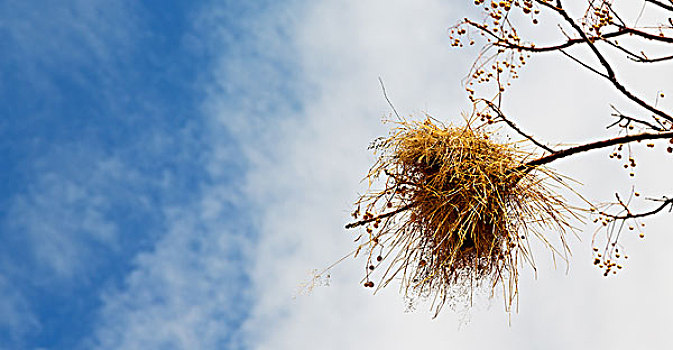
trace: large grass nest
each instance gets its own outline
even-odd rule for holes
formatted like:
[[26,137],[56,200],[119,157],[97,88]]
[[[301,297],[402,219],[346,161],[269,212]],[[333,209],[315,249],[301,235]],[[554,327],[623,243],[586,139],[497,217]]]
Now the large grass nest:
[[[367,253],[367,273],[363,281],[366,287],[375,287],[374,276],[379,275],[376,288],[384,287],[397,277],[401,277],[403,293],[408,297],[430,299],[437,314],[447,301],[463,300],[471,302],[473,292],[479,288],[489,290],[491,295],[501,287],[508,312],[517,295],[518,267],[526,262],[535,267],[530,250],[530,238],[536,237],[556,255],[565,256],[568,252],[564,234],[570,227],[566,218],[570,210],[559,195],[549,188],[564,181],[549,169],[525,166],[525,162],[534,156],[533,152],[521,150],[527,146],[521,142],[497,143],[495,133],[488,125],[474,126],[470,120],[462,127],[446,126],[429,118],[422,122],[399,122],[388,137],[376,140],[372,145],[378,158],[368,175],[370,190],[359,198],[353,217],[359,220],[346,227],[364,226],[366,232],[355,241],[361,242],[356,253]],[[554,240],[561,243],[559,250],[542,234],[551,230],[559,233]]]

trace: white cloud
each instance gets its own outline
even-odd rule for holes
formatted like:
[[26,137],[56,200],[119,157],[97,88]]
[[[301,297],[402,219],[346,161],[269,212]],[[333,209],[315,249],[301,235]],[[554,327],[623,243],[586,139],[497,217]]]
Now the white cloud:
[[227,347],[237,341],[233,328],[239,318],[244,317],[247,293],[245,288],[247,284],[244,268],[241,262],[248,253],[246,227],[229,226],[221,220],[228,219],[223,205],[229,205],[229,194],[212,188],[193,212],[183,209],[170,209],[167,214],[170,231],[158,241],[153,250],[138,255],[135,260],[136,269],[127,276],[122,289],[108,290],[103,297],[104,306],[100,312],[101,318],[94,336],[85,347],[105,349],[134,349],[167,348],[187,349]]
[[15,49],[9,52],[25,60],[51,64],[87,64],[104,62],[118,57],[128,50],[132,33],[137,24],[130,4],[125,1],[110,3],[102,1],[86,1],[82,0],[72,1],[65,4],[55,4],[48,1],[28,2],[9,0],[0,5],[2,25]]
[[[178,207],[162,208],[167,212],[166,233],[158,241],[152,250],[138,255],[134,261],[134,270],[125,278],[123,286],[107,291],[103,297],[103,305],[95,332],[84,346],[105,349],[188,348],[234,348],[242,346],[237,327],[248,312],[250,291],[246,274],[250,257],[250,245],[255,235],[254,229],[247,218],[255,214],[244,212],[249,200],[242,195],[243,172],[248,164],[258,162],[266,151],[248,141],[270,138],[264,117],[275,119],[270,113],[278,113],[277,103],[283,108],[282,94],[275,95],[284,85],[284,75],[274,70],[278,63],[273,55],[281,44],[269,40],[275,40],[273,22],[248,22],[244,16],[234,24],[225,21],[231,14],[219,8],[219,4],[205,10],[195,21],[197,36],[227,55],[217,62],[218,71],[203,75],[221,78],[206,85],[210,97],[204,106],[208,116],[206,123],[210,144],[205,163],[213,184],[198,183],[193,185],[200,201],[181,203]],[[259,29],[248,33],[251,26]]]
[[[63,94],[61,83],[57,77],[66,77],[69,81],[97,90],[98,95],[105,97],[110,101],[110,108],[118,107],[120,96],[125,92],[112,88],[114,83],[119,83],[118,69],[128,58],[135,48],[135,44],[143,35],[135,4],[128,1],[77,0],[60,3],[49,1],[22,1],[10,0],[0,3],[0,29],[3,33],[3,47],[5,53],[0,59],[12,79],[0,81],[0,90],[11,91],[17,87],[8,85],[8,81],[21,80],[26,82],[22,89],[28,88],[36,92],[35,100],[41,103],[51,104],[60,100]],[[97,79],[108,87],[102,89],[101,84],[91,87],[91,81]]]
[[[11,243],[26,248],[27,255],[20,257],[12,255],[12,261],[22,260],[26,266],[32,266],[40,285],[47,285],[51,282],[62,280],[69,281],[73,278],[87,278],[100,260],[98,255],[102,252],[116,252],[118,248],[118,227],[109,216],[113,205],[129,192],[120,188],[136,186],[137,180],[133,171],[117,160],[113,159],[94,160],[94,154],[88,154],[71,157],[58,152],[53,152],[60,164],[37,165],[31,170],[44,172],[35,175],[29,184],[27,190],[16,195],[12,200],[4,224],[8,232],[12,232]],[[17,273],[22,273],[24,265],[16,266],[10,261],[5,261],[2,268]],[[127,201],[128,197],[122,200],[129,205],[138,204],[133,201],[142,201],[142,196],[137,196],[135,200]],[[11,250],[7,254],[15,254]]]
[[[624,239],[633,259],[622,275],[606,281],[591,265],[590,243],[591,225],[582,235],[583,242],[573,242],[574,255],[569,276],[552,269],[548,257],[539,255],[539,280],[533,280],[531,271],[525,272],[521,282],[520,311],[509,328],[499,300],[494,300],[491,308],[473,310],[471,323],[457,331],[458,317],[448,310],[435,321],[420,307],[416,314],[405,314],[401,297],[392,289],[373,297],[356,283],[362,275],[361,263],[347,260],[332,272],[332,286],[316,290],[312,296],[291,299],[298,283],[305,279],[310,268],[325,266],[349,251],[352,234],[341,229],[361,178],[371,160],[365,149],[368,141],[384,133],[378,118],[388,111],[375,78],[380,75],[386,80],[389,94],[401,113],[428,111],[440,119],[460,121],[458,115],[466,106],[458,83],[471,63],[462,53],[450,50],[445,28],[464,16],[462,11],[439,1],[359,2],[322,1],[312,3],[297,23],[297,44],[305,77],[314,88],[312,99],[303,99],[302,115],[281,123],[266,147],[275,150],[248,173],[249,193],[260,206],[261,234],[252,278],[255,283],[256,307],[244,330],[252,349],[290,349],[319,347],[325,349],[442,346],[481,348],[598,348],[658,347],[667,344],[665,315],[673,311],[673,305],[666,296],[673,288],[667,268],[671,264],[661,245],[672,240],[666,236],[666,225],[653,223],[651,230],[659,234],[650,243]],[[605,83],[587,84],[584,91],[577,84],[588,76],[574,67],[555,66],[553,73],[541,65],[530,67],[510,101],[526,101],[509,109],[521,125],[551,142],[582,141],[608,124],[605,108],[610,97],[603,94]],[[604,164],[593,155],[569,164],[560,162],[562,172],[577,173],[591,195],[603,199],[628,178],[612,178],[613,170],[596,169],[595,165]],[[587,91],[595,91],[597,101],[586,101]],[[553,89],[544,95],[542,87]]]
[[28,302],[14,286],[5,279],[4,276],[0,275],[0,335],[12,344],[4,344],[0,345],[0,349],[8,349],[9,346],[16,347],[20,347],[25,336],[40,328],[40,324],[34,315]]

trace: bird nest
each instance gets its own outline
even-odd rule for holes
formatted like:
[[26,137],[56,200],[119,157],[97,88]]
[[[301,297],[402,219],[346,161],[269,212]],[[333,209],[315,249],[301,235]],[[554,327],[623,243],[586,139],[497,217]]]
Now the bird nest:
[[[367,272],[363,282],[366,287],[375,287],[374,276],[377,271],[383,270],[376,289],[384,287],[396,277],[401,277],[403,291],[407,297],[432,298],[432,308],[438,313],[447,300],[470,296],[478,286],[487,287],[492,293],[501,285],[508,311],[518,292],[518,267],[525,261],[535,266],[530,251],[530,238],[537,237],[551,250],[564,256],[568,252],[564,234],[570,227],[566,218],[570,210],[559,195],[550,189],[551,180],[561,183],[561,179],[549,169],[525,166],[525,162],[533,154],[522,150],[521,142],[501,143],[494,141],[495,135],[487,125],[475,126],[469,121],[463,127],[445,126],[429,118],[422,122],[399,122],[388,137],[376,140],[371,146],[379,158],[368,173],[369,189],[356,203],[358,209],[352,214],[356,220],[346,228],[362,226],[366,231],[358,239],[357,253],[367,253]],[[562,248],[557,250],[543,234],[548,228],[558,232]]]

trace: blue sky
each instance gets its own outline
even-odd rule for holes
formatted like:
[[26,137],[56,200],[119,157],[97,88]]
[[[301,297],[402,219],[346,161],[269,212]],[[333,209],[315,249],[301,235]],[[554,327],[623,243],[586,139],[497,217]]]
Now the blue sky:
[[[46,1],[4,1],[0,3],[1,69],[0,101],[0,153],[3,166],[0,184],[0,224],[3,243],[0,254],[0,291],[3,301],[0,323],[0,343],[9,348],[73,348],[99,342],[94,336],[104,303],[101,296],[113,290],[123,291],[129,288],[128,277],[138,266],[141,254],[152,251],[174,226],[173,222],[190,216],[204,189],[216,181],[234,186],[236,175],[246,166],[242,160],[221,158],[222,174],[210,174],[206,166],[214,150],[207,140],[219,132],[210,127],[202,106],[207,94],[202,83],[208,80],[208,69],[214,62],[208,39],[210,34],[195,21],[209,4],[202,2],[111,2],[86,0],[61,3]],[[240,24],[259,7],[232,2],[220,5],[228,16],[219,19],[221,27],[233,36],[244,37]],[[229,201],[218,219],[239,230],[247,231],[248,222],[241,213],[241,205]],[[203,224],[193,220],[185,230],[193,230],[194,238],[188,237],[183,241],[193,253],[205,248],[198,239]],[[249,54],[240,51],[246,40],[227,42],[233,55]],[[235,327],[242,314],[222,315],[221,323]],[[233,148],[237,147],[222,127],[218,136]],[[245,277],[230,274],[237,284],[246,285]],[[232,261],[239,260],[232,248]]]
[[[654,278],[670,272],[671,260],[662,251],[673,239],[653,233],[670,227],[663,219],[653,220],[649,245],[627,239],[634,261],[621,278],[605,281],[590,265],[590,226],[572,245],[577,258],[568,275],[553,269],[550,261],[541,260],[540,277],[522,273],[522,307],[511,326],[497,301],[476,307],[470,324],[458,329],[466,315],[450,312],[433,321],[424,306],[409,314],[395,289],[374,296],[359,286],[362,263],[348,260],[333,272],[330,288],[318,288],[309,296],[297,296],[297,287],[316,268],[325,267],[351,249],[352,237],[342,229],[356,193],[365,189],[360,181],[373,158],[365,149],[372,139],[387,132],[379,120],[390,112],[377,81],[381,75],[399,112],[420,117],[426,112],[456,123],[468,107],[460,83],[476,52],[450,50],[446,29],[472,10],[446,1],[133,1],[78,0],[66,2],[0,0],[0,228],[0,349],[331,349],[441,345],[527,349],[550,348],[549,338],[557,348],[648,346],[671,344],[662,334],[671,321],[673,280]],[[551,79],[564,91],[561,99],[532,98],[532,106],[509,106],[511,113],[539,137],[555,142],[580,141],[605,130],[607,103],[614,102],[613,95],[598,93],[592,104],[583,100],[588,91],[604,91],[604,85],[589,82],[579,90],[575,81],[588,78],[568,62],[542,58],[512,91],[512,99],[533,96]],[[604,161],[589,157],[559,167],[587,184],[589,197],[610,199],[615,188],[629,188],[628,179],[607,178],[595,169],[611,169]],[[644,174],[643,189],[655,194],[670,189],[667,180]],[[660,83],[661,71],[649,71],[639,80]],[[564,122],[549,126],[553,116],[564,116]],[[544,64],[567,68],[549,72]],[[548,120],[530,110],[545,110]],[[615,318],[615,304],[625,319]]]

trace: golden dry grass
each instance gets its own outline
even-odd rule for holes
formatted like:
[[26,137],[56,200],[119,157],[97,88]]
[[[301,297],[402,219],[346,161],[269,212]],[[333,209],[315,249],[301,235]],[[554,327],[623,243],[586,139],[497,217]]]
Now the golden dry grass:
[[[518,268],[525,261],[534,267],[529,241],[533,236],[539,238],[555,254],[568,252],[563,234],[570,228],[566,216],[571,210],[560,197],[550,190],[550,180],[558,179],[557,175],[545,168],[522,166],[534,154],[521,150],[523,143],[501,143],[493,141],[494,135],[486,125],[476,126],[469,120],[461,127],[445,126],[429,118],[422,122],[399,122],[387,138],[379,139],[372,145],[378,158],[367,176],[371,188],[355,202],[358,208],[352,215],[358,220],[346,227],[364,226],[365,233],[357,252],[367,254],[367,274],[363,281],[367,287],[375,287],[374,276],[378,275],[377,288],[386,287],[395,277],[400,277],[403,293],[408,297],[430,298],[437,313],[449,299],[468,296],[470,301],[474,288],[485,285],[492,293],[501,285],[508,311],[517,295]],[[557,251],[542,233],[550,228],[558,232],[562,247]]]

